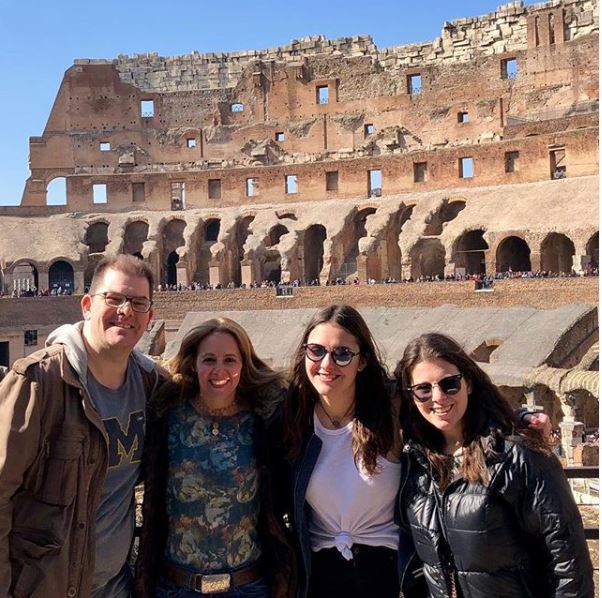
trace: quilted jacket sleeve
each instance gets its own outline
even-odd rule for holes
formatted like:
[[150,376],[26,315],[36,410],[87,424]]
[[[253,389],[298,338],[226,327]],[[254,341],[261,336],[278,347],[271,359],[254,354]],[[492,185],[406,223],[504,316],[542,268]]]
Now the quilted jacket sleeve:
[[552,582],[553,596],[560,598],[589,598],[594,596],[593,571],[580,514],[560,463],[554,455],[536,452],[516,444],[512,449],[515,453],[514,466],[515,470],[513,474],[517,512],[526,532],[541,540],[547,551],[548,572],[549,578]]

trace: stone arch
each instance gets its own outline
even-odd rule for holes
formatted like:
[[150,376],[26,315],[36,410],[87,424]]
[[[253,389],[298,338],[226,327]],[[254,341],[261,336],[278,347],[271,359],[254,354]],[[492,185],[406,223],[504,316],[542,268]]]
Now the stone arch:
[[289,229],[284,225],[279,223],[271,227],[264,241],[264,245],[267,247],[273,247],[279,243],[281,239],[284,235],[289,233]]
[[303,239],[303,247],[304,279],[305,283],[309,283],[314,280],[320,278],[320,274],[323,267],[324,246],[324,242],[327,236],[326,229],[323,225],[315,224],[306,229]]
[[46,205],[52,206],[55,205],[67,205],[68,201],[67,188],[67,178],[63,175],[59,174],[52,177],[46,181]]
[[19,291],[26,290],[33,288],[39,289],[39,281],[38,268],[35,260],[21,259],[11,265],[9,271],[12,277],[13,285],[13,290]]
[[264,255],[264,260],[262,268],[262,279],[272,282],[279,283],[281,279],[281,256],[279,251],[275,250],[267,250]]
[[[186,222],[178,218],[174,218],[166,223],[162,230],[162,266],[161,279],[164,284],[176,284],[177,278],[176,265],[179,260],[177,249],[185,244],[183,233],[186,226]],[[170,280],[174,282],[167,282]]]
[[74,270],[72,265],[64,259],[58,259],[53,262],[49,268],[48,274],[49,286],[50,289],[56,289],[69,290],[72,294],[74,291]]
[[503,239],[498,245],[496,253],[496,272],[504,272],[511,270],[515,272],[531,270],[531,264],[530,255],[531,251],[526,241],[520,237],[512,235]]
[[136,220],[128,223],[125,229],[124,233],[123,254],[138,255],[142,256],[143,243],[148,239],[149,224],[145,221],[141,220]]
[[109,241],[108,236],[108,232],[109,224],[103,220],[90,224],[86,230],[85,239],[85,243],[89,248],[89,253],[100,253],[104,252]]
[[412,277],[416,280],[423,278],[432,278],[439,277],[441,280],[444,276],[445,260],[445,249],[441,242],[437,239],[420,239],[412,248],[410,252],[411,267]]
[[436,236],[441,234],[443,230],[443,224],[456,218],[460,212],[465,208],[466,204],[465,200],[458,200],[449,202],[446,198],[436,212],[430,216],[426,223],[427,225],[423,234],[426,236]]
[[347,227],[346,241],[342,247],[343,253],[338,270],[333,274],[337,278],[347,278],[357,274],[358,268],[357,259],[359,255],[359,249],[358,244],[360,239],[367,236],[366,223],[368,217],[377,211],[376,207],[370,206],[359,209],[354,215],[350,226]]
[[221,224],[220,218],[209,218],[202,226],[199,231],[196,256],[197,269],[194,275],[194,280],[202,284],[209,284],[210,280],[210,269],[211,254],[210,247],[218,240]]
[[485,257],[485,252],[489,247],[483,236],[485,231],[481,229],[466,231],[459,236],[454,243],[452,251],[452,259],[456,268],[464,268],[467,274],[483,274],[486,272]]
[[204,229],[204,240],[208,242],[216,242],[219,236],[221,221],[217,218],[213,218],[206,221]]
[[503,340],[499,338],[489,338],[484,341],[477,347],[471,352],[471,357],[476,361],[482,363],[490,363],[492,353],[503,344]]
[[[415,205],[406,206],[404,204],[395,214],[392,219],[386,235],[385,243],[386,255],[380,255],[380,262],[385,264],[385,268],[386,276],[399,280],[401,279],[401,263],[402,257],[399,245],[399,239],[404,224],[411,218]],[[380,277],[371,273],[369,268],[369,276],[376,279]],[[382,247],[379,252],[382,254]]]
[[597,232],[591,236],[586,245],[586,254],[590,259],[590,267],[598,269],[599,265],[599,232]]
[[573,257],[575,254],[575,247],[573,242],[564,234],[552,232],[546,236],[541,244],[541,270],[548,271],[555,273],[570,273],[573,267]]

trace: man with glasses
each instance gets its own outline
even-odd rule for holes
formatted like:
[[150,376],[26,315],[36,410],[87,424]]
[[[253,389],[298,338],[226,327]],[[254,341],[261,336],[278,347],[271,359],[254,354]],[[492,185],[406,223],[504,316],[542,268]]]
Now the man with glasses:
[[0,385],[0,596],[124,598],[131,596],[131,575],[127,561],[135,528],[134,487],[139,477],[144,437],[146,400],[159,382],[159,374],[153,362],[134,349],[152,318],[153,275],[147,264],[133,256],[121,255],[104,259],[96,268],[89,292],[81,299],[83,322],[61,326],[49,335],[46,348],[16,362]]

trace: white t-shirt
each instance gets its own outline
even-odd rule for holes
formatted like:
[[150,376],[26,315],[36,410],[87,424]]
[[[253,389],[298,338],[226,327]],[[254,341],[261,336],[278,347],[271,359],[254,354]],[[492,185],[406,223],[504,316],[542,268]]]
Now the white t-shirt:
[[399,541],[399,527],[393,522],[394,507],[400,481],[401,465],[379,456],[377,461],[380,471],[371,476],[361,465],[358,471],[353,459],[352,444],[352,422],[340,429],[331,430],[324,427],[314,412],[314,431],[323,443],[322,448],[308,485],[306,499],[311,508],[309,523],[310,544],[313,551],[336,547],[347,560],[353,559],[351,548],[355,543],[373,546],[381,546],[397,550]]

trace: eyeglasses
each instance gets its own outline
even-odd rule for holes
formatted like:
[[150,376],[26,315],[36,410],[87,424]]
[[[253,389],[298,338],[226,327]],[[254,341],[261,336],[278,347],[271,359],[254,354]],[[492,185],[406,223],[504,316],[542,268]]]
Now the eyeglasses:
[[336,365],[344,367],[350,364],[354,357],[360,354],[360,352],[354,352],[344,346],[336,347],[331,350],[326,349],[323,345],[312,343],[303,345],[306,357],[314,362],[321,362],[327,354],[330,354],[332,359]]
[[407,390],[412,393],[414,399],[420,402],[425,402],[431,400],[433,395],[433,387],[438,386],[442,393],[452,396],[458,393],[461,389],[463,374],[457,374],[442,378],[438,383],[421,383],[407,387]]
[[117,308],[121,308],[128,302],[129,302],[133,311],[140,313],[147,313],[150,309],[153,303],[151,300],[145,297],[132,297],[124,295],[120,293],[112,292],[102,292],[91,295],[92,296],[102,296],[107,306]]

